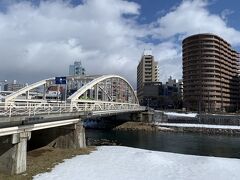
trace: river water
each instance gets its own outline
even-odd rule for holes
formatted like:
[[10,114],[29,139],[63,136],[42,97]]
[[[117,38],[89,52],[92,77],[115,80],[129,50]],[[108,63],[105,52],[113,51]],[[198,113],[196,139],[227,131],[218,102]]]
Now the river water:
[[159,151],[171,152],[178,153],[196,155],[198,155],[224,157],[240,158],[240,137],[235,136],[229,136],[209,135],[193,133],[185,133],[163,132],[156,132],[134,131],[122,131],[104,130],[100,130],[86,129],[86,139],[96,139],[94,140],[106,139],[112,141],[117,141],[120,145],[145,149]]

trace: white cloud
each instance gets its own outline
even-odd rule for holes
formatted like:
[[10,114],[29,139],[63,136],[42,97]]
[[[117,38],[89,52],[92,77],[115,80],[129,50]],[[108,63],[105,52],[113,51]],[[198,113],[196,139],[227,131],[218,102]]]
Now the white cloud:
[[164,42],[152,48],[154,48],[153,54],[154,54],[156,59],[158,60],[159,64],[160,75],[160,79],[164,81],[164,82],[171,76],[175,78],[180,79],[182,78],[182,66],[181,49],[178,45],[170,41],[166,42]]
[[207,8],[209,2],[205,0],[186,0],[169,12],[164,16],[159,18],[157,22],[153,23],[152,27],[155,27],[153,31],[158,37],[163,38],[168,38],[177,35],[182,35],[185,37],[197,33],[213,33],[218,35],[222,37],[234,45],[240,45],[240,32],[233,28],[226,25],[225,19],[220,16],[222,15],[211,14]]
[[158,18],[157,22],[153,22],[149,25],[150,33],[155,39],[159,39],[163,42],[153,47],[158,58],[160,66],[160,79],[165,80],[171,75],[175,78],[182,78],[182,66],[181,41],[186,37],[193,34],[200,33],[213,33],[218,35],[222,37],[230,43],[235,46],[240,46],[240,32],[233,28],[228,26],[226,20],[226,16],[230,14],[230,10],[224,13],[224,19],[222,14],[212,14],[208,9],[209,2],[205,0],[184,0],[177,6],[175,6],[167,13],[165,15]]
[[234,13],[234,11],[229,9],[224,9],[221,13],[221,17],[227,24],[228,16]]
[[[116,71],[123,75],[133,75],[137,63],[133,57],[134,52],[137,57],[142,49],[137,49],[137,37],[141,37],[143,33],[141,29],[138,30],[135,26],[133,18],[124,18],[123,14],[135,16],[139,14],[139,5],[131,2],[116,0],[89,0],[75,7],[66,2],[60,1],[43,1],[37,7],[28,2],[14,3],[10,6],[7,12],[0,14],[0,60],[1,64],[0,69],[0,75],[2,79],[11,79],[20,78],[32,81],[56,75],[60,75],[67,74],[69,64],[78,59],[82,59],[89,74],[115,73]],[[134,82],[133,78],[129,80]]]
[[[170,10],[166,15],[160,16],[157,22],[142,25],[136,22],[141,12],[139,4],[127,1],[119,0],[85,0],[82,5],[74,6],[67,1],[43,1],[37,6],[26,1],[16,2],[12,1],[8,4],[8,9],[0,14],[0,79],[15,79],[32,82],[49,77],[67,74],[69,65],[75,60],[82,60],[83,64],[86,68],[88,74],[109,74],[111,73],[123,75],[135,86],[136,84],[136,68],[144,48],[152,48],[155,59],[159,62],[160,72],[160,79],[164,81],[171,75],[176,78],[181,78],[182,61],[181,58],[181,38],[194,33],[205,32],[212,32],[220,35],[230,42],[239,45],[240,41],[239,32],[233,28],[227,26],[226,22],[218,15],[212,14],[207,10],[208,2],[199,0],[191,1],[184,1]],[[157,39],[161,43],[148,43],[140,39],[146,40],[150,37]]]

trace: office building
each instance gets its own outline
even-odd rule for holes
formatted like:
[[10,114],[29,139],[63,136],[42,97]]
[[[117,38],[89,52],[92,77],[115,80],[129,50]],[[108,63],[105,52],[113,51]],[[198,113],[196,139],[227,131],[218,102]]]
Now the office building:
[[85,75],[85,68],[83,68],[81,61],[75,61],[74,64],[69,66],[69,75],[72,76],[76,76]]
[[161,82],[148,82],[144,84],[142,91],[142,98],[140,104],[143,106],[152,107],[150,108],[159,109],[163,106],[162,105],[163,87]]
[[145,83],[150,83],[159,82],[159,75],[157,62],[154,60],[154,56],[152,55],[150,51],[144,51],[144,52],[138,65],[137,70],[137,93],[139,100],[140,103],[144,102],[143,101],[143,90]]
[[11,83],[6,83],[4,86],[4,91],[17,91],[23,88],[24,86],[25,88],[25,84],[16,83],[18,82],[15,80]]
[[183,84],[182,80],[174,79],[170,76],[165,84],[163,84],[163,96],[162,101],[163,99],[162,105],[163,109],[180,109],[182,108],[183,94]]
[[184,106],[189,110],[210,112],[217,111],[234,111],[238,109],[239,93],[239,82],[238,78],[239,68],[239,53],[234,50],[229,43],[220,37],[213,34],[198,34],[185,38],[182,43],[183,57],[183,94]]
[[172,95],[172,92],[176,92],[180,98],[181,100],[183,97],[183,83],[182,79],[173,79],[171,75],[168,79],[168,80],[164,86],[165,86],[166,92],[165,90],[165,95]]
[[4,86],[7,82],[7,80],[3,80],[1,81],[0,82],[0,91],[4,91]]
[[165,84],[164,84],[160,82],[153,82],[145,83],[143,87],[143,100],[141,104],[141,105],[146,106],[148,106],[155,109],[181,109],[182,107],[182,95],[183,89],[181,80],[174,79],[173,80],[171,76]]

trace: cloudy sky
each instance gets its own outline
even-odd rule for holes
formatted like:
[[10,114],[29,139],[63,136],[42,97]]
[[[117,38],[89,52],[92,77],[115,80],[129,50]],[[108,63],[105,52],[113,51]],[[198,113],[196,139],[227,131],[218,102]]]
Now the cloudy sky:
[[236,0],[227,1],[223,0],[147,0],[52,0],[46,1],[36,0],[27,1],[17,0],[0,0],[0,80],[11,80],[15,79],[21,82],[26,82],[30,83],[39,80],[50,77],[68,75],[68,66],[76,60],[81,60],[86,69],[87,74],[118,74],[127,78],[136,87],[136,68],[144,49],[151,49],[160,66],[160,80],[165,81],[170,75],[178,79],[182,77],[181,41],[187,36],[197,33],[214,33],[219,35],[232,44],[235,49],[240,50],[240,10],[239,12],[240,2]]

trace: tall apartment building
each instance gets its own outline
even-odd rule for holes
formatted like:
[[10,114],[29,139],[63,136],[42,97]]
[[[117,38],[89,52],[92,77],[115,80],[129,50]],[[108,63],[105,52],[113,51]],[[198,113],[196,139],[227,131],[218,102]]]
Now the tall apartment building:
[[187,109],[191,110],[202,111],[233,111],[238,108],[239,94],[239,82],[238,78],[239,68],[239,53],[234,50],[229,43],[220,37],[213,34],[198,34],[185,38],[182,43],[183,49],[183,79],[184,101],[184,105]]
[[154,60],[154,56],[148,51],[144,51],[144,52],[138,65],[137,70],[137,93],[140,103],[143,101],[143,88],[145,83],[158,82],[159,80],[159,75],[157,62]]
[[81,61],[75,61],[74,64],[69,66],[69,75],[73,76],[84,75],[85,75],[85,68],[83,68]]

